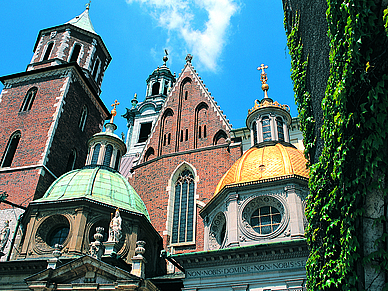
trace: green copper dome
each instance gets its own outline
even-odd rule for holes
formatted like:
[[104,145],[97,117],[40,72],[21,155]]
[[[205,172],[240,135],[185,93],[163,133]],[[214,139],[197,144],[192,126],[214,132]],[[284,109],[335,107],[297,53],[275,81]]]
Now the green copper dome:
[[149,219],[149,215],[144,203],[140,197],[126,179],[120,174],[111,170],[100,167],[93,167],[74,170],[64,174],[55,181],[46,192],[44,196],[35,202],[54,201],[59,201],[85,197],[92,200],[137,213],[143,214]]

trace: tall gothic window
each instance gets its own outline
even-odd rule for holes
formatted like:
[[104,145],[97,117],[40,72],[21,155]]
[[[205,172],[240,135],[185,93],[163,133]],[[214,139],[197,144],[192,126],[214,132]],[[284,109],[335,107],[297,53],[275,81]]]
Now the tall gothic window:
[[191,171],[185,169],[179,176],[174,186],[175,191],[174,196],[174,203],[173,218],[171,240],[171,244],[181,243],[185,243],[194,242],[194,222],[195,220],[194,215],[195,205],[194,201],[195,191],[195,186],[194,177]]
[[269,117],[263,117],[262,122],[263,140],[264,141],[268,141],[272,140],[271,135],[271,128],[270,121]]
[[85,126],[88,112],[86,106],[84,106],[82,110],[81,116],[79,122],[79,128],[82,130],[80,131],[84,131]]
[[67,166],[66,167],[66,171],[70,171],[74,169],[76,160],[76,151],[77,150],[73,149],[70,154],[68,160]]
[[20,112],[27,111],[31,109],[33,103],[38,89],[36,87],[32,87],[34,88],[29,89],[26,94],[24,100],[20,109]]
[[1,163],[1,167],[10,167],[12,163],[14,156],[16,152],[21,135],[20,131],[16,131],[10,138],[6,149],[4,153],[3,158]]

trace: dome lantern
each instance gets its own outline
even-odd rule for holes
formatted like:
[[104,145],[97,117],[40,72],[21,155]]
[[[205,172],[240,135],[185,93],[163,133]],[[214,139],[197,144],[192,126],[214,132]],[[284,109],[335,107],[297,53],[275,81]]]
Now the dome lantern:
[[263,64],[262,63],[258,70],[261,70],[261,75],[260,79],[262,83],[261,87],[264,92],[264,97],[261,101],[255,100],[255,104],[253,108],[248,111],[248,115],[246,121],[247,126],[251,132],[251,146],[268,141],[275,141],[290,142],[289,133],[289,128],[291,121],[290,109],[288,105],[282,105],[268,97],[269,86],[267,83],[268,78],[265,70],[269,67]]

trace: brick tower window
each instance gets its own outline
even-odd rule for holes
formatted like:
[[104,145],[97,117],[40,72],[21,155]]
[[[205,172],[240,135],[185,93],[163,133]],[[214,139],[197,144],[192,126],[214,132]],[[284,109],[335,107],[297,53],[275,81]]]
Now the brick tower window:
[[75,149],[73,149],[70,154],[68,160],[68,162],[66,168],[66,172],[70,171],[74,169],[76,160],[77,154]]
[[33,103],[38,89],[36,87],[32,87],[34,88],[29,89],[27,93],[26,94],[21,107],[20,110],[20,112],[27,111],[31,109]]
[[80,131],[84,131],[85,126],[88,113],[87,107],[85,105],[82,110],[81,116],[79,122],[79,128],[82,130]]
[[48,60],[51,54],[52,49],[54,44],[53,42],[50,42],[47,47],[46,50],[45,54],[43,58],[43,61]]
[[70,58],[69,62],[77,62],[79,54],[81,49],[81,45],[79,44],[75,44],[73,48],[72,54]]
[[17,131],[10,137],[6,150],[4,153],[1,165],[1,167],[10,167],[14,158],[20,139],[21,135],[20,131]]
[[194,177],[191,171],[185,169],[179,176],[175,183],[174,190],[174,200],[173,219],[171,237],[171,244],[184,243],[190,243],[194,242],[194,224],[195,200],[194,202],[195,194],[195,186]]
[[99,69],[100,64],[100,60],[98,58],[95,62],[94,68],[92,74],[93,79],[96,79],[98,69]]

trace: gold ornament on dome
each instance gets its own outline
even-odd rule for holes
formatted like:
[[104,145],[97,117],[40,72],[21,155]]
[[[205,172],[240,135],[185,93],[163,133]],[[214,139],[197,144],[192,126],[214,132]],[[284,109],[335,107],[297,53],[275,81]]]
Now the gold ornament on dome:
[[287,111],[288,112],[290,112],[290,107],[287,105],[286,104],[284,105],[281,104],[276,101],[272,102],[268,100],[264,100],[260,103],[257,102],[257,100],[255,100],[255,104],[253,108],[248,110],[248,114],[250,114],[257,110],[257,109],[267,107],[275,107],[280,108]]
[[120,104],[116,99],[114,103],[115,104],[110,105],[114,108],[111,110],[111,114],[112,116],[110,122],[111,123],[115,122],[114,121],[114,117],[117,115],[116,106]]

